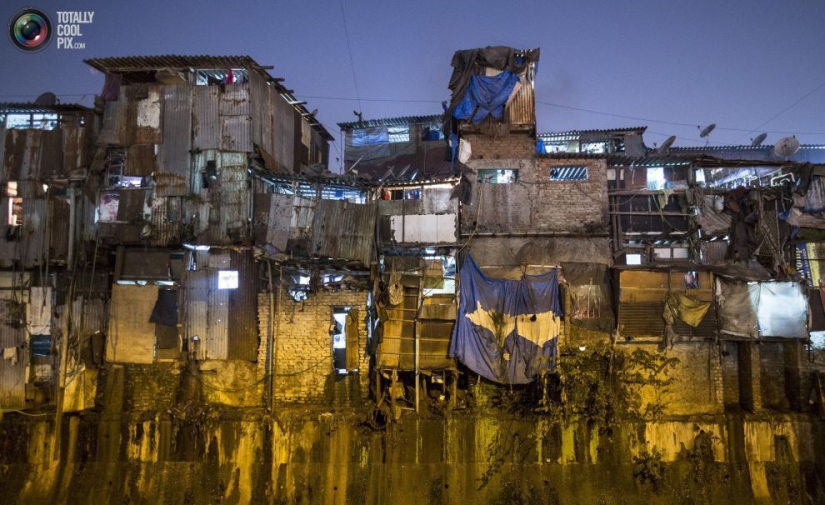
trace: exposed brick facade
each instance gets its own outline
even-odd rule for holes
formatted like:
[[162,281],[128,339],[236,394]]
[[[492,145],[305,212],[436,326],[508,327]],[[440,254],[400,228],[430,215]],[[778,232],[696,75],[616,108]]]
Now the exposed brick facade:
[[[364,321],[366,314],[366,293],[354,291],[322,292],[309,295],[307,301],[295,302],[284,292],[281,296],[277,313],[274,361],[276,368],[274,394],[277,401],[333,404],[339,400],[335,395],[352,393],[353,388],[365,393],[369,379],[368,368],[369,360],[365,356],[367,337]],[[345,377],[339,376],[333,371],[333,354],[330,330],[333,310],[337,307],[359,308],[359,341],[358,345],[360,372]],[[339,382],[345,382],[347,387],[341,388]]]

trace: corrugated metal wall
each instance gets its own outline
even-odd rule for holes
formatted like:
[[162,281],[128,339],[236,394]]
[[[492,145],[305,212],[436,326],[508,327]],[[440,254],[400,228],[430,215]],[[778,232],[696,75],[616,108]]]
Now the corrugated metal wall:
[[[158,172],[162,174],[175,174],[185,182],[188,182],[191,169],[192,128],[193,98],[192,87],[181,85],[165,85],[162,89],[164,98],[162,111],[163,127],[162,142],[159,147],[158,158]],[[160,196],[184,195],[188,193],[188,184],[181,186],[174,186],[174,192],[170,192],[172,188],[166,185],[165,192]]]
[[535,113],[535,99],[532,80],[528,80],[521,88],[517,94],[507,107],[507,112],[508,120],[511,125],[526,126],[532,126],[536,124]]
[[228,318],[229,338],[228,359],[239,359],[253,362],[257,360],[258,342],[257,309],[258,277],[258,266],[255,262],[252,250],[248,249],[237,252],[230,251],[230,260],[231,270],[238,270],[239,284],[237,289],[229,290],[229,309]]
[[310,250],[310,254],[317,257],[357,261],[366,266],[371,264],[375,257],[375,230],[378,208],[374,203],[358,204],[335,200],[320,200],[316,210]]
[[220,148],[220,134],[221,130],[219,116],[218,99],[219,89],[215,86],[196,86],[191,89],[193,97],[193,102],[192,106],[193,114],[192,120],[193,140],[193,149],[196,151]]
[[[25,408],[25,379],[29,356],[28,349],[24,346],[26,342],[25,326],[17,328],[10,326],[7,322],[18,313],[14,308],[19,307],[15,302],[7,301],[0,301],[0,347],[3,351],[4,356],[0,361],[0,409],[17,408]],[[12,353],[16,353],[16,359],[11,359]]]

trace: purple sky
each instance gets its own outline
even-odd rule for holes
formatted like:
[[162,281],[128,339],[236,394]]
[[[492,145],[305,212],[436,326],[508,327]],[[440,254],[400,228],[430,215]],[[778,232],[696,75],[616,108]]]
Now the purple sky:
[[[102,89],[103,77],[82,63],[83,58],[167,54],[249,55],[263,65],[274,65],[273,76],[281,77],[310,110],[319,109],[318,117],[336,138],[340,138],[336,123],[357,120],[352,111],[361,108],[365,119],[441,113],[440,101],[447,99],[451,56],[456,50],[495,45],[542,49],[536,83],[538,132],[648,125],[646,144],[661,143],[667,136],[677,135],[676,146],[705,145],[697,127],[717,123],[709,138],[711,145],[746,143],[761,132],[768,132],[767,145],[793,133],[803,143],[825,143],[825,28],[825,0],[752,1],[634,2],[456,1],[329,0],[221,2],[206,0],[185,8],[173,0],[134,2],[64,0],[4,1],[0,7],[4,27],[18,9],[31,6],[44,10],[57,25],[57,10],[95,11],[92,25],[82,25],[84,50],[57,49],[55,37],[44,51],[30,55],[14,48],[6,32],[0,42],[0,101],[29,101],[45,90],[56,93],[62,101],[91,103],[91,97]],[[330,168],[336,170],[339,144],[336,140]]]

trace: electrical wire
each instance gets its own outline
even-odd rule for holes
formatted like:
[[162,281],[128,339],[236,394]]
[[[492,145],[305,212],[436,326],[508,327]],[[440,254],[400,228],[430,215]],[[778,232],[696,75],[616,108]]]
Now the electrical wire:
[[351,40],[349,34],[344,7],[343,0],[339,0],[339,5],[340,5],[344,29],[347,43],[347,47],[349,56],[355,89],[357,99],[359,108],[359,113],[363,113],[360,96],[354,63],[354,60],[351,47]]
[[748,131],[743,135],[734,141],[734,143],[737,142],[750,133],[752,133],[758,130],[763,126],[769,123],[789,110],[797,105],[804,100],[824,87],[825,87],[825,82],[822,82],[820,85],[791,104],[786,107],[776,114],[758,126]]

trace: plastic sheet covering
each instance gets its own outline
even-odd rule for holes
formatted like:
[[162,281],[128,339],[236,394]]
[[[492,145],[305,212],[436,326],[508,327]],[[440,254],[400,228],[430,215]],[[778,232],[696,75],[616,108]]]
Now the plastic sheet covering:
[[489,279],[478,267],[468,254],[463,263],[460,275],[461,294],[458,320],[455,326],[448,356],[457,358],[475,372],[490,380],[501,383],[522,384],[532,382],[540,373],[554,368],[559,334],[561,313],[558,295],[557,273],[555,269],[545,274],[533,276],[527,275],[520,280]]
[[726,333],[739,336],[762,337],[808,338],[808,303],[800,284],[793,282],[764,282],[756,283],[728,282],[722,279],[717,279],[717,299],[719,310],[720,329]]
[[346,133],[345,160],[354,162],[359,160],[364,161],[372,160],[391,156],[390,148],[388,128],[384,127],[368,128],[356,130]]
[[718,305],[718,318],[721,331],[732,335],[750,337],[758,336],[756,310],[753,302],[758,296],[758,283],[728,282],[717,278],[717,288],[716,297]]
[[611,333],[615,327],[615,318],[610,299],[610,284],[606,265],[594,263],[565,263],[561,264],[564,277],[568,284],[571,305],[568,309],[567,318],[573,324],[583,328]]
[[710,307],[711,303],[698,301],[677,293],[669,293],[666,300],[663,317],[668,325],[673,325],[678,319],[693,327],[698,327]]
[[504,71],[493,77],[473,75],[471,78],[469,88],[463,99],[452,114],[455,118],[464,120],[472,117],[473,123],[478,124],[490,114],[496,119],[500,119],[502,115],[504,106],[518,81],[518,75]]
[[793,282],[764,282],[759,284],[760,288],[757,309],[760,336],[799,338],[808,338],[807,325],[807,301],[800,284]]
[[703,234],[710,235],[721,233],[726,233],[730,230],[732,215],[722,212],[716,212],[719,207],[719,200],[725,201],[723,197],[719,195],[704,195],[696,220],[702,226]]

